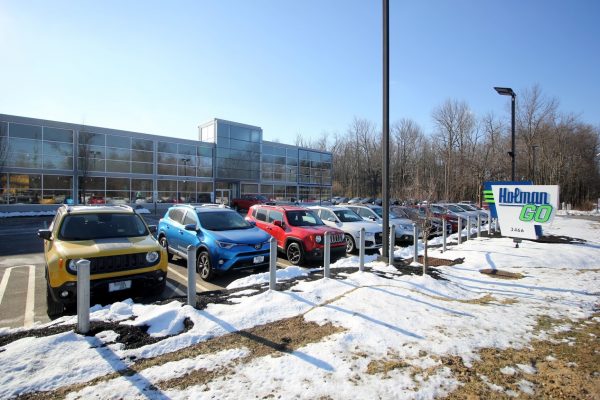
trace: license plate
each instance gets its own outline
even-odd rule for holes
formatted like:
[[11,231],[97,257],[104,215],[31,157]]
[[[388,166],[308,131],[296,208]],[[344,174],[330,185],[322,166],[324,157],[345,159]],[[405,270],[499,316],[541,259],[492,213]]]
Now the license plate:
[[255,256],[253,259],[253,263],[259,263],[264,262],[264,256]]
[[119,291],[121,290],[130,289],[131,287],[131,280],[127,280],[125,281],[113,282],[109,283],[109,292]]

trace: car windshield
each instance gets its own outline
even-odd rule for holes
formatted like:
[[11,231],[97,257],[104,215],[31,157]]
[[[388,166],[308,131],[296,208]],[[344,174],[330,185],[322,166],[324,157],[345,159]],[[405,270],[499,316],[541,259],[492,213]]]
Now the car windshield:
[[449,204],[449,205],[444,206],[451,211],[456,212],[464,212],[465,210],[455,205],[453,205]]
[[316,226],[325,225],[322,221],[315,213],[310,210],[299,210],[295,211],[287,211],[286,213],[289,224],[293,226]]
[[209,212],[201,212],[197,214],[202,227],[207,230],[218,231],[242,229],[248,229],[252,227],[241,215],[234,211],[213,211]]
[[471,211],[477,211],[477,208],[469,204],[462,204],[461,207]]
[[338,219],[342,222],[354,222],[363,221],[361,217],[353,211],[347,209],[345,210],[334,210],[334,212]]
[[118,238],[144,236],[149,234],[146,226],[139,215],[135,214],[117,213],[98,213],[94,214],[83,214],[67,215],[63,221],[59,233],[59,238],[67,241],[90,240],[108,238]]
[[410,218],[410,217],[406,211],[402,209],[395,209],[389,214],[394,218]]

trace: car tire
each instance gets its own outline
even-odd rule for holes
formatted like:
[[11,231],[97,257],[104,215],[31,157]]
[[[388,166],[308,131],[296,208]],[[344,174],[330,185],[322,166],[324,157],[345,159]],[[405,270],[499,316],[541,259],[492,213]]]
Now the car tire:
[[304,251],[302,247],[299,243],[295,242],[290,242],[286,249],[286,256],[289,262],[294,265],[299,265],[303,262],[304,258]]
[[356,245],[352,236],[348,234],[345,234],[346,246],[346,253],[348,254],[353,253],[356,249]]
[[63,314],[65,308],[63,304],[55,300],[54,299],[51,293],[51,289],[47,283],[46,288],[47,311],[47,315],[52,319],[57,317]]
[[173,258],[173,256],[169,251],[168,246],[168,242],[165,236],[161,236],[159,240],[159,244],[166,250],[168,262],[171,262]]
[[197,260],[196,267],[196,271],[204,281],[208,281],[212,279],[214,275],[214,270],[211,265],[210,256],[208,252],[204,250],[199,253]]

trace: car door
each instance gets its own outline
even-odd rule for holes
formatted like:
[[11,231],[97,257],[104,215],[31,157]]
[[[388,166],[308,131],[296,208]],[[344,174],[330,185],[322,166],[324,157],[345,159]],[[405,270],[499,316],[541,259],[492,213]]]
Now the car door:
[[183,229],[182,224],[183,219],[185,210],[180,208],[170,208],[167,215],[168,219],[168,223],[162,225],[164,228],[164,233],[167,239],[170,248],[176,251],[181,251],[180,247],[182,246],[181,235],[179,231]]
[[325,209],[320,209],[318,214],[319,216],[326,225],[333,227],[337,227],[338,225],[338,220],[333,212],[329,210]]
[[[285,229],[286,227],[284,217],[282,212],[278,210],[269,210],[267,222],[268,222],[267,232],[276,238],[279,247],[283,248],[285,244],[286,234]],[[279,221],[279,224],[276,225],[275,221]]]
[[[199,226],[200,227],[197,215],[194,210],[186,210],[180,231],[180,246],[179,250],[183,252],[187,252],[187,247],[190,245],[197,246],[199,242],[198,233]],[[184,227],[188,225],[196,225],[197,230],[186,230]]]

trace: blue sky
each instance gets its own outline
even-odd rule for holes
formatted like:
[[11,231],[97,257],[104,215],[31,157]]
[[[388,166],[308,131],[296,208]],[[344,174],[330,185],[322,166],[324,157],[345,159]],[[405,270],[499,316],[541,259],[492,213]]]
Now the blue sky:
[[[122,1],[42,1],[0,0],[0,113],[11,114],[186,138],[197,138],[197,125],[214,117],[262,126],[265,139],[293,143],[297,134],[315,138],[323,133],[344,132],[354,117],[366,118],[381,126],[381,0],[324,0]],[[491,111],[508,119],[508,98],[497,96],[492,86],[511,86],[517,93],[538,83],[546,95],[559,99],[561,110],[579,115],[583,121],[600,126],[600,2],[595,0],[413,1],[390,0],[391,47],[390,78],[390,119],[412,118],[428,132],[432,131],[431,111],[449,98],[467,102],[478,116]]]

